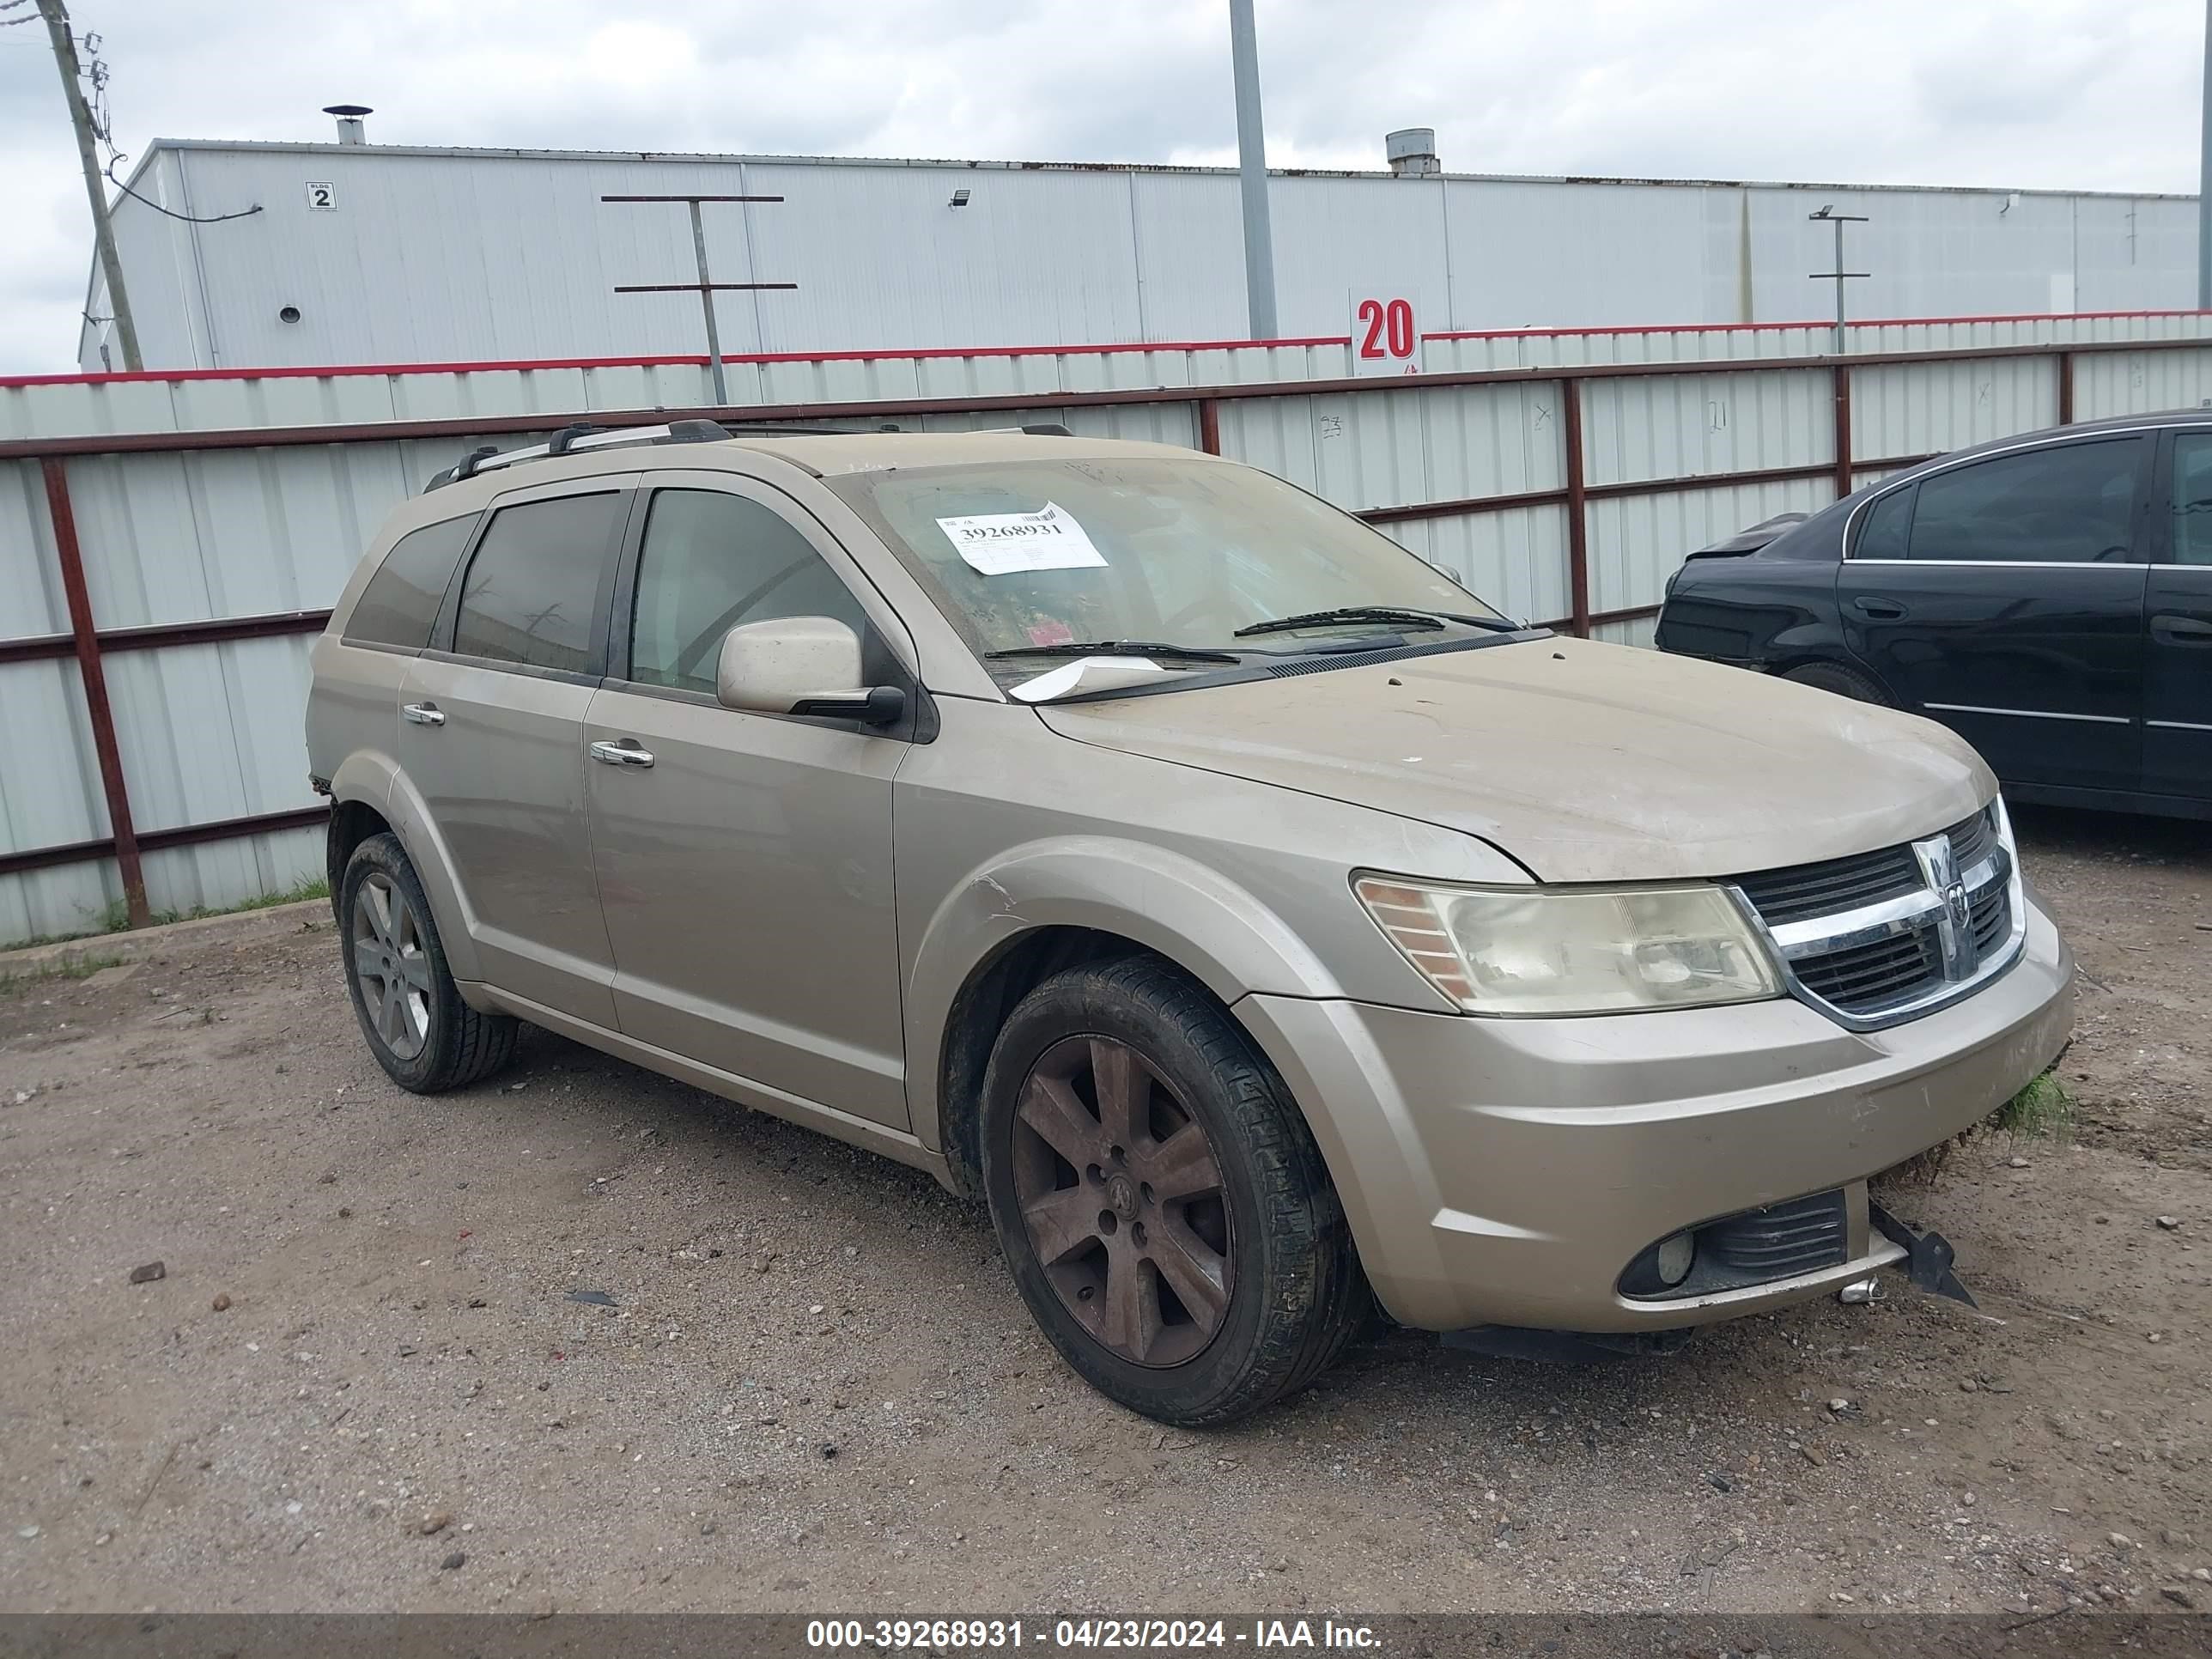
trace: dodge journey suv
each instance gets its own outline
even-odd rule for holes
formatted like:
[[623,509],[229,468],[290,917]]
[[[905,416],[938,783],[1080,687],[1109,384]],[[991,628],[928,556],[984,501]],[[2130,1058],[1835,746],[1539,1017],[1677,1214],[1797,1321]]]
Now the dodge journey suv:
[[1028,433],[750,434],[690,420],[471,456],[398,511],[350,580],[315,649],[307,735],[313,773],[332,801],[328,860],[347,981],[374,1058],[408,1090],[469,1085],[509,1060],[524,1021],[922,1168],[988,1206],[1021,1295],[1066,1363],[1114,1400],[1175,1424],[1224,1422],[1300,1387],[1329,1363],[1371,1309],[1434,1332],[1576,1332],[1622,1345],[1834,1291],[1908,1255],[1867,1180],[1977,1121],[2053,1060],[2072,1018],[2071,957],[2022,876],[1995,779],[1963,740],[1923,719],[1704,663],[1557,636],[1506,617],[1362,522],[1261,471],[1175,447]]

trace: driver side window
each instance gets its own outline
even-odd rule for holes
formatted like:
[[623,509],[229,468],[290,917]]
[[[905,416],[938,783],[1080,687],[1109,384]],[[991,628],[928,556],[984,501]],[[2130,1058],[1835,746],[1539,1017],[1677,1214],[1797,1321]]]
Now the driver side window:
[[629,678],[633,682],[714,695],[720,642],[730,629],[741,623],[802,616],[822,616],[844,622],[866,639],[868,618],[849,589],[795,526],[770,507],[743,496],[713,490],[669,489],[653,494],[639,558],[631,623]]

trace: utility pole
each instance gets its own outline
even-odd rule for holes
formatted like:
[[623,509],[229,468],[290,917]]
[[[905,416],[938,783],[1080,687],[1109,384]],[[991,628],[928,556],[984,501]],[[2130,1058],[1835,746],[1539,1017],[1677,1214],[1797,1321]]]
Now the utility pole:
[[708,351],[713,394],[716,406],[726,406],[728,400],[714,295],[717,291],[746,291],[797,289],[795,282],[720,283],[711,281],[701,204],[769,204],[783,202],[781,195],[653,195],[611,194],[600,197],[602,203],[639,204],[684,204],[688,205],[698,279],[696,283],[616,285],[617,294],[695,291],[701,295]]
[[2203,78],[2200,102],[2200,186],[2198,215],[2197,308],[2212,311],[2212,0],[2208,0]]
[[1834,230],[1834,266],[1830,271],[1809,274],[1812,280],[1833,280],[1835,283],[1835,352],[1840,356],[1847,351],[1845,281],[1866,278],[1870,273],[1850,271],[1844,268],[1844,226],[1850,222],[1869,222],[1867,216],[1836,213],[1830,204],[1807,216],[1810,222],[1832,223]]
[[96,160],[94,125],[81,85],[81,70],[64,0],[37,0],[38,9],[46,21],[62,79],[93,219],[97,254],[105,273],[111,313],[126,371],[142,371],[143,364],[112,233],[101,173]]
[[1263,340],[1279,338],[1261,91],[1253,0],[1229,0],[1232,60],[1237,126],[1243,239],[1248,290],[1248,325],[1251,337]]

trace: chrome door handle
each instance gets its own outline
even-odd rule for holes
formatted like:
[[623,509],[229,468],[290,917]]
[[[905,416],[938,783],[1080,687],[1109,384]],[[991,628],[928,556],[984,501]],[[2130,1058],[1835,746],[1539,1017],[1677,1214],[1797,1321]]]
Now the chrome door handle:
[[647,769],[653,764],[653,756],[630,738],[618,741],[593,741],[589,745],[589,751],[594,759],[610,764]]
[[404,704],[401,711],[404,719],[410,722],[428,726],[440,726],[445,723],[446,716],[433,702]]

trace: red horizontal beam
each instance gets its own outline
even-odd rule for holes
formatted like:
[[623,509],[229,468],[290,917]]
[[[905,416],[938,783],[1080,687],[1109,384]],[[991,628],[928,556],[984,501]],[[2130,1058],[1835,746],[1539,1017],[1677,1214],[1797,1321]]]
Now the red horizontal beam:
[[[597,425],[655,424],[678,418],[734,421],[748,423],[832,419],[878,420],[891,416],[1261,399],[1389,390],[1415,390],[1484,385],[1814,370],[1832,365],[1826,360],[1796,356],[1546,366],[1448,372],[1381,380],[1358,377],[1194,386],[763,404],[553,413],[76,436],[64,438],[0,441],[0,459],[131,453],[167,453],[540,432],[583,420]],[[2145,350],[2212,349],[2212,339],[2185,338],[2145,341],[2039,343],[1852,354],[1853,368]]]
[[[464,361],[294,367],[180,368],[124,372],[0,376],[0,389],[40,386],[263,379],[385,377],[407,374],[539,371],[706,365],[703,353],[629,356]],[[725,357],[726,363],[921,360],[964,357],[1046,356],[1319,347],[1347,343],[1347,337],[1330,335],[1267,340],[1231,339],[749,353]],[[1452,331],[1424,333],[1424,340],[1552,337],[1659,333],[1723,332],[1834,327],[1829,319],[1772,322],[1699,323]],[[2189,309],[1862,319],[1848,325],[1855,328],[1955,324],[2080,321],[2209,315]],[[2147,341],[2124,343],[2131,346],[2179,343]],[[2039,349],[2059,350],[2062,343],[2051,343]]]
[[[143,853],[234,838],[317,826],[327,821],[329,807],[319,805],[137,833],[137,848]],[[0,854],[0,876],[115,856],[116,848],[112,838],[100,839]]]
[[[331,611],[319,610],[99,629],[94,636],[103,653],[117,652],[319,632],[327,624]],[[0,664],[70,656],[74,650],[73,637],[66,634],[0,641]]]

